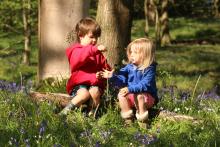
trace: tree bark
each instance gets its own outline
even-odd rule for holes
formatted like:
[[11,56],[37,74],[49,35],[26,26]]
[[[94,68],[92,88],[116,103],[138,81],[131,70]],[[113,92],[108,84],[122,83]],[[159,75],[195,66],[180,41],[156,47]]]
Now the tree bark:
[[149,36],[149,29],[148,16],[148,0],[146,0],[144,1],[144,5],[145,19],[145,35],[148,36]]
[[39,49],[39,55],[38,76],[38,80],[49,78],[49,77],[61,79],[69,76],[69,65],[65,54],[65,50],[68,45],[67,38],[68,33],[72,31],[75,27],[76,23],[82,18],[88,15],[90,0],[39,0]]
[[214,17],[216,18],[220,18],[220,14],[219,10],[220,8],[219,9],[220,5],[220,4],[219,0],[212,0],[214,1],[213,4]]
[[162,6],[160,19],[161,25],[161,46],[170,45],[171,43],[171,41],[169,31],[169,24],[168,9],[168,0],[162,0],[162,4],[161,4]]
[[148,3],[148,20],[150,23],[151,24],[155,24],[156,20],[156,13],[155,8],[156,10],[155,0],[149,0]]
[[96,18],[102,29],[102,34],[100,38],[99,43],[103,44],[104,45],[108,48],[107,57],[109,64],[113,67],[121,62],[121,60],[125,51],[125,48],[130,41],[131,27],[132,20],[131,16],[133,3],[133,0],[114,0],[116,1],[108,0],[99,0],[98,5],[97,15]]
[[31,7],[30,0],[24,0],[22,1],[23,7],[23,13],[22,11],[23,19],[24,35],[24,45],[23,60],[23,64],[29,65],[30,63],[30,54],[31,46],[30,48],[31,42],[31,33],[30,18],[30,11]]
[[160,33],[161,27],[160,29],[161,26],[159,16],[159,12],[158,7],[159,6],[155,5],[155,16],[156,14],[155,19],[155,34],[156,46],[159,47],[160,47],[160,40],[161,38]]

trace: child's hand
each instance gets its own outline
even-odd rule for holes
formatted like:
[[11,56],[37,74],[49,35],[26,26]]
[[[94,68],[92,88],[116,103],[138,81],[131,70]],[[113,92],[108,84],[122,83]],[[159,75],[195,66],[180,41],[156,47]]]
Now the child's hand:
[[99,51],[103,52],[107,51],[106,47],[103,45],[98,45],[97,48]]
[[125,96],[129,93],[128,87],[125,87],[119,90],[119,95],[124,97]]
[[100,71],[96,73],[96,78],[98,79],[102,79],[103,78],[102,75],[102,71]]
[[101,77],[104,78],[111,78],[113,75],[114,70],[108,71],[109,70],[105,70],[101,72]]

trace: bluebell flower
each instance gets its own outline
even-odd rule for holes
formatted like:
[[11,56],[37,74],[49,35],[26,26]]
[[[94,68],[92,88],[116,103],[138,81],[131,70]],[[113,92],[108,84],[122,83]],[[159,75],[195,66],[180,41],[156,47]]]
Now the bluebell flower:
[[101,147],[101,144],[98,140],[95,145],[95,147]]
[[43,136],[44,132],[46,131],[47,123],[44,119],[40,124],[39,135],[39,136]]

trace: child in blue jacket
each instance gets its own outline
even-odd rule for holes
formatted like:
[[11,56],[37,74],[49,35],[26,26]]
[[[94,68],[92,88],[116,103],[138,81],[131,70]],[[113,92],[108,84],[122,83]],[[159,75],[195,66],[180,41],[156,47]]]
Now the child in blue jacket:
[[139,38],[130,43],[127,48],[127,53],[129,64],[122,68],[120,70],[117,74],[114,74],[113,70],[111,71],[105,70],[101,73],[102,77],[106,78],[110,78],[110,82],[114,85],[121,88],[118,94],[119,103],[121,110],[121,114],[122,118],[129,122],[133,119],[134,115],[133,109],[136,109],[136,113],[135,115],[138,121],[142,122],[146,122],[148,118],[148,111],[153,105],[157,103],[158,99],[157,93],[156,82],[155,78],[156,72],[155,51],[155,47],[153,41],[149,39],[145,38]]

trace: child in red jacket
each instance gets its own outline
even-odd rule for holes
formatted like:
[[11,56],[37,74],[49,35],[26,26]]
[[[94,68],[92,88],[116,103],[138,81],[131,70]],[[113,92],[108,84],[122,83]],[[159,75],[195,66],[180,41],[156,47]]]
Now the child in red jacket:
[[101,28],[94,19],[90,18],[82,18],[77,24],[75,28],[75,32],[77,37],[77,42],[66,49],[66,53],[70,65],[71,75],[68,81],[66,88],[68,93],[74,97],[69,104],[61,111],[61,114],[67,114],[71,110],[90,100],[91,110],[99,105],[101,96],[105,88],[106,84],[105,79],[101,79],[100,72],[104,69],[110,69],[110,67],[107,63],[106,59],[103,55],[102,52],[106,51],[106,48],[102,45],[96,45],[98,37],[100,37],[101,33]]

